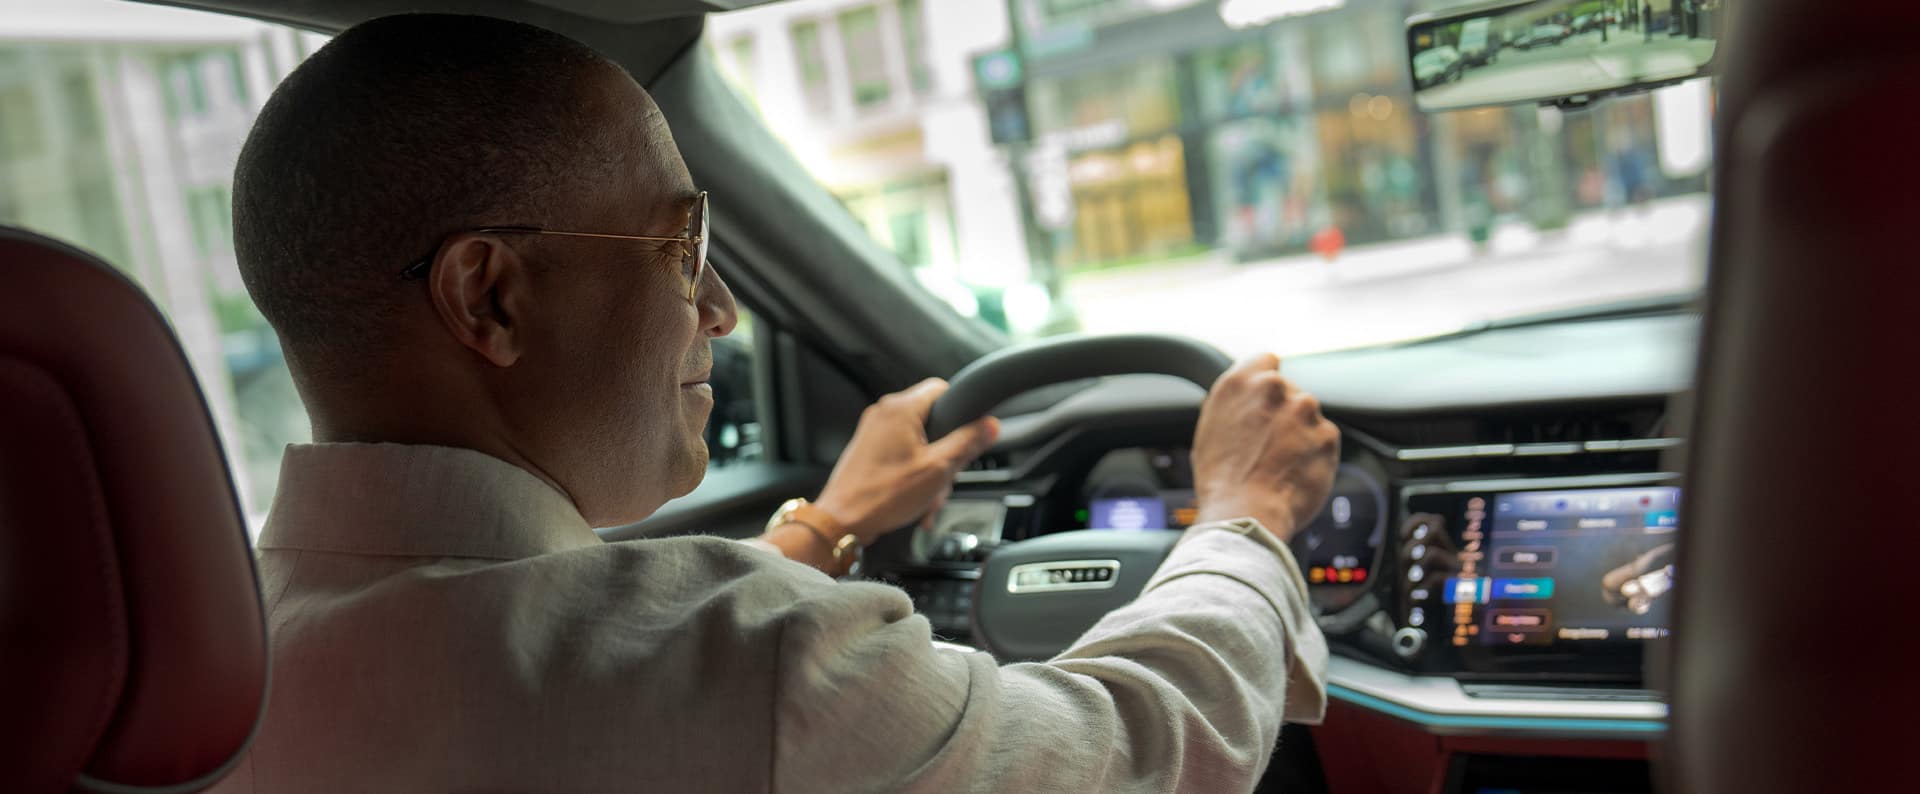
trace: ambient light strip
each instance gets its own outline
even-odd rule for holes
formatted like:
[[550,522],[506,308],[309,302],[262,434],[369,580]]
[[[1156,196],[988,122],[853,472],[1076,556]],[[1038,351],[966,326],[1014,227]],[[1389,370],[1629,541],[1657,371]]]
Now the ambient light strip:
[[1504,698],[1469,695],[1454,678],[1438,676],[1410,676],[1344,657],[1334,657],[1328,667],[1328,696],[1353,705],[1439,730],[1465,732],[1485,731],[1556,734],[1609,735],[1638,739],[1667,731],[1665,703],[1637,700],[1554,699],[1550,697]]
[[1507,731],[1561,734],[1569,733],[1623,735],[1646,735],[1663,733],[1668,729],[1663,721],[1596,719],[1592,718],[1520,717],[1433,714],[1421,711],[1334,684],[1328,684],[1329,697],[1363,708],[1433,728],[1475,731]]

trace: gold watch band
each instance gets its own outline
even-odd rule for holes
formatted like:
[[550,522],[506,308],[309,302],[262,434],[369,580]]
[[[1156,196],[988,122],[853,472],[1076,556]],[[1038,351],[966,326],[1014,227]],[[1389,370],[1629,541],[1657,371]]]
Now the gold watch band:
[[833,517],[805,499],[793,499],[782,505],[768,523],[768,532],[784,524],[796,524],[805,528],[827,546],[836,567],[844,574],[859,556],[860,546],[859,538],[855,534],[844,531]]

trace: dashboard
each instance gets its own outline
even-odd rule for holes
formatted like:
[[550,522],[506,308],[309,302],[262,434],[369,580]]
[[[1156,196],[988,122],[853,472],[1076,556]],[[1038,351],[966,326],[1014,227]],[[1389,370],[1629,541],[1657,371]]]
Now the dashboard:
[[[1397,566],[1382,566],[1389,517],[1387,490],[1368,465],[1341,463],[1327,502],[1288,544],[1308,583],[1311,602],[1322,615],[1338,614],[1372,591],[1390,606],[1397,623],[1396,650],[1407,659],[1419,657],[1431,635],[1438,653],[1477,659],[1446,666],[1463,670],[1493,670],[1485,661],[1504,651],[1560,650],[1586,644],[1653,640],[1668,636],[1666,599],[1674,580],[1674,536],[1678,529],[1679,488],[1669,485],[1559,487],[1554,490],[1514,490],[1555,485],[1544,479],[1492,483],[1452,482],[1405,488],[1404,517],[1395,533]],[[1188,528],[1198,512],[1187,448],[1122,448],[1105,453],[1086,476],[1083,504],[1074,514],[1086,529],[1121,531]],[[1664,482],[1657,476],[1602,479],[1619,482]]]
[[[1324,412],[1343,432],[1342,458],[1329,501],[1289,542],[1330,648],[1329,695],[1342,704],[1435,734],[1640,741],[1665,730],[1665,705],[1647,687],[1646,665],[1668,636],[1672,586],[1684,574],[1672,553],[1682,522],[1683,495],[1671,456],[1685,444],[1669,410],[1690,377],[1695,316],[1670,312],[1501,329],[1411,344],[1289,359],[1285,373],[1321,398]],[[913,532],[908,562],[891,573],[943,637],[968,642],[981,561],[1006,544],[1073,530],[1131,533],[1187,527],[1196,517],[1189,445],[1203,391],[1162,376],[1128,375],[1058,386],[1002,407],[1002,443],[957,481],[953,495],[931,528]]]
[[[1676,475],[1661,469],[1661,454],[1680,445],[1676,438],[1653,436],[1390,449],[1387,455],[1372,448],[1382,443],[1354,424],[1343,423],[1343,433],[1367,442],[1346,445],[1328,501],[1288,542],[1322,629],[1337,652],[1387,668],[1469,681],[1640,684],[1646,644],[1666,638],[1681,498]],[[1185,529],[1197,514],[1189,449],[1181,445],[1110,446],[1097,442],[1084,450],[1054,452],[1082,462],[1046,476],[1048,498],[983,489],[959,490],[932,528],[916,532],[913,553],[931,571],[964,572],[1001,544],[1075,529],[1122,533]],[[962,602],[972,596],[968,586],[946,599],[934,595],[930,618],[945,636],[966,637],[972,628]],[[1659,405],[1619,406],[1616,411],[1656,416]]]

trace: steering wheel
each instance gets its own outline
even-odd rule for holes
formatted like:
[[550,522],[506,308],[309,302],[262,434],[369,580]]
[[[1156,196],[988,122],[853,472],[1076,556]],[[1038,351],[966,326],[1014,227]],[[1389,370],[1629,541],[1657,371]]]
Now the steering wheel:
[[1224,353],[1205,343],[1185,337],[1145,334],[1061,337],[992,352],[959,370],[950,380],[948,391],[933,405],[928,418],[927,437],[935,440],[980,417],[1009,398],[1048,385],[1080,379],[1125,374],[1162,374],[1183,378],[1206,390],[1233,363]]
[[[981,565],[972,610],[975,635],[1002,661],[1046,659],[1058,653],[1107,613],[1135,599],[1182,533],[1168,530],[1126,531],[1077,529],[998,546]],[[1142,334],[1057,338],[993,352],[956,372],[946,393],[931,407],[926,434],[934,440],[984,415],[1007,399],[1043,386],[1080,379],[1125,374],[1160,374],[1183,378],[1207,390],[1232,363],[1219,349],[1189,338]],[[905,531],[900,545],[888,544],[896,556],[904,551]]]

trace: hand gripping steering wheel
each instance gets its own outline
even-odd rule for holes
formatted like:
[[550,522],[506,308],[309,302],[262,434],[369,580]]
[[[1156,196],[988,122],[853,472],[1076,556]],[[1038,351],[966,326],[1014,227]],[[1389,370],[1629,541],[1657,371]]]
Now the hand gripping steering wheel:
[[[1058,653],[1107,613],[1135,599],[1181,534],[1168,530],[1120,531],[1095,529],[1054,533],[997,547],[980,567],[972,611],[975,636],[1002,661],[1046,659]],[[1011,397],[1051,384],[1102,376],[1151,373],[1180,377],[1207,390],[1232,363],[1226,355],[1210,345],[1183,337],[1136,334],[1058,338],[994,352],[961,369],[951,380],[949,390],[931,407],[927,435],[934,440],[984,415]]]

